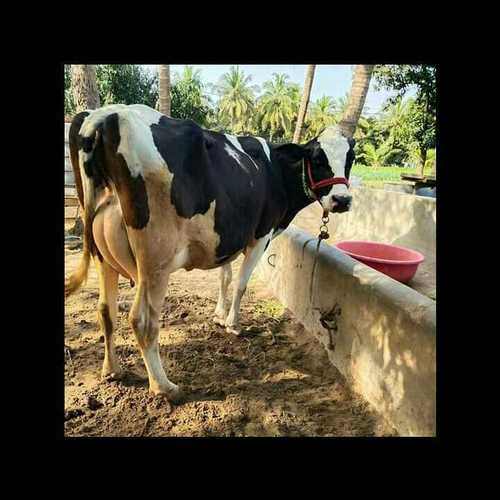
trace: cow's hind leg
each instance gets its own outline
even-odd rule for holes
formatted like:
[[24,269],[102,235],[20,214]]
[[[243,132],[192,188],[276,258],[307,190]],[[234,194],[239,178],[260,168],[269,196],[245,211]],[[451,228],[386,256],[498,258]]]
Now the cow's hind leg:
[[113,338],[113,332],[116,327],[117,315],[118,275],[118,274],[109,264],[96,258],[95,259],[96,266],[98,270],[100,287],[100,292],[98,306],[98,318],[101,330],[104,337],[105,352],[103,365],[101,374],[102,378],[115,379],[122,377],[122,371],[116,356]]
[[227,264],[220,267],[220,284],[218,300],[214,314],[214,322],[224,327],[227,315],[227,300],[226,302],[227,291],[232,279],[232,273],[231,264]]
[[244,260],[239,271],[237,286],[234,289],[232,302],[230,310],[226,320],[226,332],[238,335],[242,332],[239,323],[239,314],[241,298],[242,298],[246,290],[247,285],[252,273],[264,252],[271,237],[272,232],[258,240],[253,247],[247,247]]
[[172,402],[179,402],[183,396],[181,389],[168,379],[162,365],[159,350],[158,338],[159,334],[159,319],[161,307],[163,303],[168,283],[169,273],[165,271],[156,271],[149,281],[139,276],[134,303],[130,312],[130,321],[136,337],[146,368],[148,375],[150,391],[155,394],[163,394]]

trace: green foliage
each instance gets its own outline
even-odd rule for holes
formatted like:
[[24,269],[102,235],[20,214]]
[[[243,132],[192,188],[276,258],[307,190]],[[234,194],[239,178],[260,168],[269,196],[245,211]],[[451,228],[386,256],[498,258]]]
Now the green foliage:
[[356,156],[356,161],[359,161],[369,166],[376,167],[382,167],[388,164],[390,159],[397,153],[401,151],[393,146],[394,142],[391,136],[389,138],[382,143],[377,148],[374,144],[367,142],[365,144],[362,152]]
[[395,96],[389,99],[389,104],[395,104],[412,87],[416,88],[417,93],[412,112],[412,118],[414,129],[412,134],[419,147],[421,161],[425,163],[427,150],[435,147],[436,139],[436,112],[437,100],[436,77],[436,67],[428,65],[377,65],[373,74],[378,88],[383,88],[395,91]]
[[150,74],[138,65],[96,65],[96,77],[101,101],[101,105],[114,104],[134,104],[138,103],[147,105],[154,108],[158,98],[158,77],[156,73]]
[[64,65],[64,112],[65,116],[73,116],[75,113],[75,107],[71,90],[71,74],[69,65]]
[[278,319],[283,315],[285,308],[282,304],[274,300],[270,299],[265,299],[259,301],[256,305],[254,310],[257,316],[261,316],[270,317]]
[[436,85],[436,67],[429,65],[377,65],[374,69],[373,75],[378,89],[383,88],[396,91],[396,95],[391,99],[392,103],[402,97],[410,87],[415,86],[417,90],[417,103],[427,106],[427,112],[436,115],[436,109],[437,92]]
[[337,122],[336,111],[336,105],[335,101],[332,97],[324,95],[317,100],[316,102],[309,106],[308,114],[306,118],[303,135],[305,141],[310,140],[318,135],[328,126]]
[[190,119],[204,127],[209,124],[210,102],[208,98],[204,93],[204,86],[200,74],[200,70],[193,70],[191,66],[186,66],[182,75],[175,75],[173,83],[171,87],[171,109],[172,117],[183,119]]
[[345,95],[341,97],[336,99],[335,104],[336,111],[337,117],[337,119],[339,122],[343,114],[347,107],[349,96],[348,92]]
[[[395,166],[387,166],[378,168],[374,168],[356,163],[353,166],[351,173],[351,177],[354,176],[359,177],[362,181],[364,186],[373,187],[378,187],[382,188],[385,182],[401,182],[401,174],[414,174],[415,170],[412,168],[403,168]],[[424,171],[425,175],[431,175],[431,168],[426,167]]]
[[[204,127],[221,132],[265,137],[273,142],[291,142],[300,105],[302,90],[299,84],[290,82],[288,75],[274,73],[271,79],[263,84],[261,95],[257,98],[260,88],[251,84],[251,76],[246,74],[237,66],[231,67],[215,85],[203,82],[201,72],[187,65],[182,74],[173,74],[171,90],[172,117],[190,119]],[[384,165],[414,167],[424,163],[426,171],[433,168],[435,161],[436,92],[435,87],[435,68],[427,66],[388,65],[375,67],[374,77],[378,85],[395,91],[395,95],[388,100],[381,113],[373,116],[361,116],[354,136],[357,168],[373,168],[375,173],[390,167]],[[158,77],[135,65],[102,65],[97,67],[97,80],[102,104],[115,103],[141,103],[154,107],[158,98]],[[347,95],[337,99],[325,95],[309,104],[302,135],[303,143],[317,136],[325,128],[339,121],[347,104]],[[71,76],[68,65],[64,67],[65,111],[68,116],[74,113],[71,91]],[[403,98],[404,93],[412,86],[418,90],[415,98]],[[213,103],[208,96],[209,91],[217,95]]]
[[[147,105],[154,108],[158,97],[158,78],[156,74],[150,74],[138,65],[96,65],[96,79],[100,97],[101,105],[114,104],[134,104],[138,103]],[[65,103],[65,115],[72,116],[75,112],[75,107],[73,101],[71,90],[71,75],[69,65],[65,65],[64,69]]]
[[436,161],[436,150],[437,149],[433,148],[427,151],[427,157],[424,168],[426,170],[432,171],[435,165]]
[[273,73],[273,80],[265,82],[263,86],[264,92],[263,96],[258,100],[258,121],[260,128],[265,134],[269,134],[270,141],[277,138],[289,137],[294,134],[292,127],[294,118],[296,119],[298,110],[297,101],[300,95],[300,89],[287,83],[288,75]]
[[242,133],[252,127],[251,123],[253,116],[255,101],[254,89],[250,86],[251,76],[246,74],[236,66],[232,66],[228,73],[223,74],[216,88],[220,95],[220,99],[218,107],[218,117],[222,127],[229,127],[232,132],[236,134]]

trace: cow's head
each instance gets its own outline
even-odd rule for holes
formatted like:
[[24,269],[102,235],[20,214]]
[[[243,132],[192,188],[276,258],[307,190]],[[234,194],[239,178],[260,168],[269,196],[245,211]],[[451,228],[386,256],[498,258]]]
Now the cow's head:
[[275,151],[283,163],[293,168],[295,180],[300,176],[301,191],[312,201],[317,200],[322,206],[325,211],[338,213],[348,211],[350,207],[352,198],[348,190],[348,181],[354,158],[354,140],[346,138],[337,127],[329,127],[316,138],[303,145],[285,144],[277,147]]
[[349,211],[352,199],[348,189],[348,181],[354,158],[354,140],[346,138],[337,127],[329,127],[316,138],[303,146],[309,151],[310,162],[309,166],[306,159],[306,173],[307,186],[314,194],[322,206],[324,210],[337,213]]

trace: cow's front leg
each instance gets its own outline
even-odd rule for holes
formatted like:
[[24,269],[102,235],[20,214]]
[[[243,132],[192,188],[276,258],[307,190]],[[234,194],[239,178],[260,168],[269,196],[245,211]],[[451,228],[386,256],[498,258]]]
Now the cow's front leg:
[[258,240],[253,247],[247,247],[244,260],[239,271],[237,287],[235,287],[231,306],[226,322],[226,332],[238,335],[242,332],[239,323],[239,312],[241,299],[245,293],[247,285],[252,273],[263,254],[272,235],[272,230],[269,234]]
[[227,300],[226,302],[227,291],[232,279],[232,273],[231,264],[225,264],[220,269],[220,284],[218,300],[214,314],[214,322],[224,327],[227,315]]

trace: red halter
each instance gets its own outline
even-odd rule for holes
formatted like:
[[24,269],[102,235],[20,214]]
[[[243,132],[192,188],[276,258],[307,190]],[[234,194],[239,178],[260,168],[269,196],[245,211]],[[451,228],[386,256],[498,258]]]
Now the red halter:
[[308,160],[306,160],[307,164],[308,175],[310,183],[310,189],[313,191],[320,188],[327,186],[338,184],[343,184],[349,187],[349,181],[344,177],[333,177],[321,180],[322,181],[316,182],[313,180],[311,168],[311,162]]

